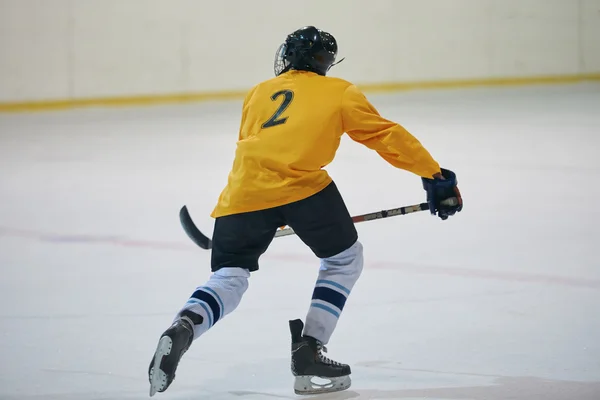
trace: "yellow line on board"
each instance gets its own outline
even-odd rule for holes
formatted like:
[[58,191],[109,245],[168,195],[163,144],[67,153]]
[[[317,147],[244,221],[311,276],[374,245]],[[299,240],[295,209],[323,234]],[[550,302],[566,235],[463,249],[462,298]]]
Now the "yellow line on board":
[[595,74],[589,74],[567,75],[524,77],[498,78],[469,79],[461,80],[433,81],[411,82],[404,82],[360,85],[361,89],[367,92],[384,92],[410,90],[425,89],[465,88],[491,86],[518,86],[548,84],[568,84],[589,81],[596,81],[600,80],[600,73]]
[[[0,112],[6,113],[13,112],[27,112],[60,110],[84,107],[106,107],[159,105],[221,100],[242,99],[247,91],[216,91],[212,92],[130,96],[71,99],[56,99],[36,101],[14,102],[0,102]],[[549,84],[566,84],[587,81],[595,81],[600,80],[600,73],[546,76],[503,78],[490,78],[440,81],[404,82],[393,82],[358,85],[364,92],[388,92],[427,89],[465,88],[488,86],[507,86]]]
[[212,92],[190,93],[156,95],[112,97],[49,100],[6,103],[0,103],[0,112],[22,112],[41,111],[60,110],[84,107],[106,107],[158,105],[197,102],[215,100],[226,100],[242,98],[247,93],[244,91],[223,91],[221,92]]

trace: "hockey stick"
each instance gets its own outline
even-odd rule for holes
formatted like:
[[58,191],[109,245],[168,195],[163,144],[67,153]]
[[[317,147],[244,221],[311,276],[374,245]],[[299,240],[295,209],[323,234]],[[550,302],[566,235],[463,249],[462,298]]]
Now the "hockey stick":
[[[370,213],[352,217],[353,223],[358,223],[395,216],[408,214],[421,211],[429,210],[429,203],[421,203],[416,205],[407,206]],[[181,209],[179,215],[181,224],[188,237],[198,246],[204,249],[212,249],[212,241],[198,229],[191,218],[186,206],[184,205]],[[296,234],[290,226],[276,231],[275,237],[286,236]],[[448,199],[453,201],[446,201],[446,205],[457,205],[456,199]]]
[[212,249],[212,240],[203,234],[196,226],[191,218],[186,206],[184,205],[180,210],[179,214],[180,222],[185,232],[188,236],[195,244],[203,249]]

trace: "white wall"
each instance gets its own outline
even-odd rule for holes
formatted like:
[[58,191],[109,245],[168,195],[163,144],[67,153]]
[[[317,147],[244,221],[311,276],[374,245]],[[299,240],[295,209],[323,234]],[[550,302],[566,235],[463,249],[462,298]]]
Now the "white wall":
[[289,32],[304,25],[312,24],[330,31],[338,40],[341,55],[348,58],[331,73],[359,83],[440,80],[600,72],[600,0],[305,0],[298,2],[275,0],[0,0],[0,102],[230,90],[243,89],[272,76],[272,62],[276,48]]
[[583,72],[588,73],[596,73],[600,71],[600,0],[586,0],[581,2],[580,11],[580,36],[581,40],[580,47],[580,54]]

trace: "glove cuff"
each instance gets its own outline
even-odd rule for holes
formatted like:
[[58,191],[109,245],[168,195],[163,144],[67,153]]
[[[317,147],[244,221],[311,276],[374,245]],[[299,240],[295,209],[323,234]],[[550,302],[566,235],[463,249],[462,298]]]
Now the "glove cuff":
[[441,168],[441,174],[446,179],[442,180],[437,178],[422,178],[423,186],[424,190],[428,191],[434,187],[443,188],[447,188],[457,186],[457,181],[456,174],[452,171],[447,169]]

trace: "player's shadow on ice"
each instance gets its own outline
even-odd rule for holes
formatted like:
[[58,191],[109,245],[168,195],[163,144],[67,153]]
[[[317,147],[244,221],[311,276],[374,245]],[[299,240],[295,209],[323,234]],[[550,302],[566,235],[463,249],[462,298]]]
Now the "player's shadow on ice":
[[553,400],[600,400],[600,382],[586,382],[551,380],[532,377],[501,377],[496,380],[493,385],[483,386],[455,387],[444,387],[420,389],[380,390],[362,390],[358,388],[351,388],[347,391],[322,395],[312,397],[319,400],[345,400],[408,399],[463,400],[467,399],[472,400],[530,400],[534,399]]

